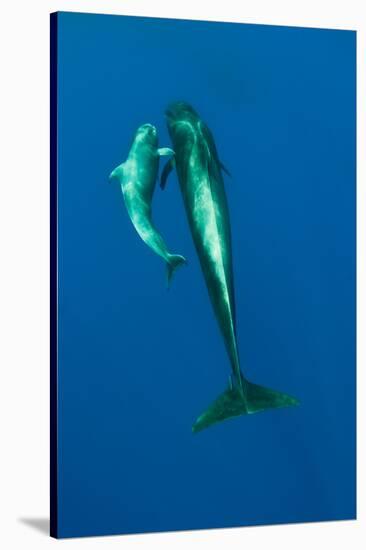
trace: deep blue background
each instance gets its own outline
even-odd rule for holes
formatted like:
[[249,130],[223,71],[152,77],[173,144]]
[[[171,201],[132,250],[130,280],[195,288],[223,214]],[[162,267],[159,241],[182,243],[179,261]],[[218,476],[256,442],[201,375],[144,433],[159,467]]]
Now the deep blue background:
[[[69,536],[217,527],[355,518],[355,36],[354,32],[61,13],[59,17],[59,406],[59,536]],[[149,122],[158,127],[161,147],[170,145],[163,115],[167,103],[178,98],[192,103],[213,131],[221,158],[233,175],[225,178],[232,223],[239,345],[243,371],[254,382],[293,394],[301,400],[299,408],[276,410],[228,421],[193,436],[192,422],[226,386],[230,370],[190,236],[176,177],[171,177],[166,192],[156,189],[154,217],[173,252],[185,254],[190,266],[177,272],[171,291],[166,291],[164,263],[141,242],[127,215],[119,186],[107,183],[110,171],[126,158],[133,133],[139,124]]]

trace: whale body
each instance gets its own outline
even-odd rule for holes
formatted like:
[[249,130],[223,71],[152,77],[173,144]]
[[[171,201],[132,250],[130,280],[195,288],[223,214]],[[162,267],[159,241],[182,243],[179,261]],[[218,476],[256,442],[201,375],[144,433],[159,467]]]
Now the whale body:
[[168,285],[175,270],[186,262],[184,257],[170,252],[163,238],[155,226],[152,219],[152,201],[158,174],[160,156],[175,155],[170,148],[158,148],[158,138],[156,128],[150,124],[144,124],[137,129],[126,161],[115,168],[110,175],[110,180],[116,180],[120,183],[126,207],[131,220],[137,232],[143,241],[158,255],[166,261]]
[[193,432],[197,432],[227,418],[254,413],[265,409],[296,405],[298,401],[289,395],[271,390],[251,383],[244,377],[240,365],[236,334],[235,298],[233,278],[231,231],[229,213],[222,172],[226,170],[220,161],[212,133],[192,107],[184,102],[175,102],[166,109],[167,124],[175,155],[164,168],[160,186],[164,188],[170,171],[175,167],[176,169],[190,229],[203,273],[210,299],[225,345],[230,361],[232,374],[229,378],[229,387],[197,419],[192,428]]

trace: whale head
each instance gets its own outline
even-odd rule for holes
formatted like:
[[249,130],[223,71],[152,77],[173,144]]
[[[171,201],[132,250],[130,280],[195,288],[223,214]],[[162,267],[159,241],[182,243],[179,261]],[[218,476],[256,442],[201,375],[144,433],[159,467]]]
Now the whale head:
[[170,104],[167,108],[165,112],[166,118],[169,125],[175,124],[181,122],[193,121],[199,118],[197,113],[190,104],[184,101],[179,101]]
[[134,142],[138,144],[146,144],[154,147],[158,147],[158,136],[156,127],[151,124],[147,123],[140,126],[135,133]]

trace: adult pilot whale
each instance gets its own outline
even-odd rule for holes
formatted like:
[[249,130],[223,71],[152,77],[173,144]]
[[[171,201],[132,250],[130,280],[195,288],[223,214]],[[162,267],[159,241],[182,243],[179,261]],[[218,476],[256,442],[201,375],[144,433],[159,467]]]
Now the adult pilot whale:
[[175,155],[170,148],[158,148],[158,137],[156,128],[150,124],[143,124],[137,129],[126,161],[115,168],[110,175],[110,180],[116,180],[120,183],[126,207],[131,220],[137,232],[141,238],[153,251],[164,259],[167,265],[167,273],[168,285],[176,268],[187,262],[182,255],[170,253],[164,240],[152,221],[152,200],[158,174],[160,156]]
[[250,414],[267,409],[288,406],[297,404],[297,400],[287,394],[281,393],[250,383],[243,375],[240,367],[236,333],[235,302],[232,260],[231,231],[229,213],[222,173],[223,166],[219,159],[212,133],[191,106],[184,102],[176,102],[169,106],[166,112],[167,125],[174,149],[175,155],[162,171],[161,185],[164,189],[169,172],[175,165],[190,228],[214,312],[220,328],[231,364],[232,374],[229,378],[229,387],[197,419],[192,428],[193,432],[197,432],[218,422],[236,416]]

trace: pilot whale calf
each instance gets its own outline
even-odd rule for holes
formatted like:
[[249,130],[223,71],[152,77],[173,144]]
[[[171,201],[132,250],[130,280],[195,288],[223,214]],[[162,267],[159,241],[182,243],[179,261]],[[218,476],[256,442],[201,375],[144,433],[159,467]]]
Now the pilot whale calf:
[[170,253],[164,239],[154,225],[152,218],[152,200],[158,174],[160,156],[175,155],[170,148],[158,148],[158,138],[156,128],[150,124],[144,124],[137,129],[126,161],[115,168],[110,175],[110,180],[116,180],[120,183],[126,207],[131,220],[137,232],[143,241],[157,254],[164,259],[167,265],[167,277],[169,283],[174,272],[178,267],[186,263],[185,257]]
[[193,432],[197,432],[227,418],[254,413],[265,409],[296,405],[298,401],[291,396],[250,383],[243,375],[240,366],[236,334],[235,299],[233,277],[231,235],[229,212],[222,174],[222,170],[226,171],[219,159],[213,136],[209,129],[192,107],[184,102],[177,102],[167,107],[166,116],[169,133],[174,147],[175,155],[164,168],[161,179],[161,185],[164,189],[170,170],[176,169],[191,232],[214,312],[220,328],[231,365],[232,374],[229,378],[229,387],[197,419],[192,428]]

